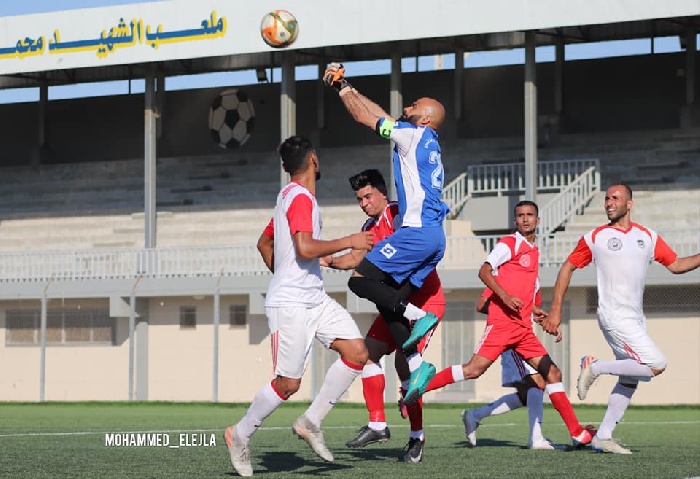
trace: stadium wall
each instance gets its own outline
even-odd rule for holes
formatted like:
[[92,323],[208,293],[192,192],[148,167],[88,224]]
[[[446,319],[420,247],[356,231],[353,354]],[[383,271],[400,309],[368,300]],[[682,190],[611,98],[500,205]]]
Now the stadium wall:
[[[685,100],[685,53],[676,53],[565,62],[564,115],[560,123],[563,132],[579,132],[679,128],[680,110]],[[112,160],[143,157],[143,94],[50,101],[47,110],[47,133],[48,151],[42,153],[42,161],[54,163]],[[520,135],[523,130],[523,87],[524,65],[465,69],[464,119],[458,122],[448,121],[444,127],[443,137],[474,138]],[[213,143],[207,126],[209,105],[222,88],[167,92],[163,115],[164,136],[159,145],[158,156],[193,156],[224,152]],[[0,105],[0,166],[28,164],[35,153],[37,138],[38,103]],[[241,86],[253,99],[256,110],[256,129],[244,149],[250,151],[272,150],[279,143],[280,83]],[[320,145],[324,147],[377,144],[383,141],[354,123],[331,91],[326,91],[325,127],[320,133]],[[404,104],[417,96],[433,96],[443,101],[449,109],[453,101],[453,70],[403,74],[402,81]],[[316,121],[315,97],[318,81],[297,82],[297,132],[314,137]],[[554,114],[554,63],[538,63],[538,112],[541,116]],[[389,75],[353,78],[353,72],[349,71],[350,78],[360,90],[387,108],[389,103]],[[225,153],[235,155],[234,150]]]
[[[144,310],[148,312],[147,351],[147,391],[137,391],[137,396],[151,400],[182,401],[211,401],[213,385],[213,300],[211,296],[150,297]],[[128,318],[113,318],[116,330],[114,343],[107,345],[49,345],[46,350],[45,400],[61,401],[94,400],[128,400]],[[641,384],[634,398],[634,404],[700,404],[700,378],[696,370],[700,360],[697,339],[700,335],[700,317],[696,311],[682,314],[657,313],[648,315],[649,332],[668,359],[669,368],[663,375],[647,384]],[[248,402],[260,386],[272,376],[268,327],[264,315],[247,313],[246,325],[230,326],[228,313],[230,306],[245,301],[244,296],[222,296],[219,335],[219,402]],[[0,401],[35,401],[39,400],[40,350],[39,345],[21,346],[8,344],[6,320],[8,310],[40,308],[39,301],[2,301],[0,305],[0,363],[6,365],[0,379]],[[563,370],[565,384],[573,401],[577,403],[575,388],[579,358],[589,354],[604,358],[613,357],[599,330],[594,313],[587,312],[586,288],[571,287],[568,294],[568,318],[564,323],[564,357],[558,357],[552,344],[547,346]],[[500,383],[500,365],[495,364],[486,374],[473,384],[473,392],[465,393],[438,391],[427,393],[427,401],[488,402],[504,393]],[[328,365],[336,354],[316,349],[316,367],[310,365],[295,400],[309,400],[320,385]],[[452,365],[448,344],[455,343],[443,324],[431,341],[426,358],[440,369]],[[463,325],[462,349],[465,357],[469,357],[484,328],[485,316],[476,314]],[[614,383],[614,377],[602,377],[590,392],[586,403],[604,404]],[[64,300],[53,299],[48,308],[108,307],[108,299]],[[454,289],[447,292],[448,304],[461,303],[473,307],[481,291],[476,289]],[[192,329],[181,329],[179,322],[180,306],[194,305],[197,309],[197,326]],[[387,400],[394,399],[398,387],[391,358],[384,361],[387,372]],[[361,382],[356,380],[343,399],[354,403],[363,401]],[[355,313],[355,318],[364,334],[375,317],[372,313]],[[136,349],[143,348],[143,336],[136,332]],[[551,287],[543,291],[545,298],[551,298]],[[345,295],[335,294],[343,304]],[[141,369],[137,363],[137,376]]]

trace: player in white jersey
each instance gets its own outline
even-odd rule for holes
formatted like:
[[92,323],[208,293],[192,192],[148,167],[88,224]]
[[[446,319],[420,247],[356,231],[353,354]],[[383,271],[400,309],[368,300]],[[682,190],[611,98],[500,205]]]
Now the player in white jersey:
[[603,374],[618,376],[618,380],[609,398],[607,410],[596,435],[591,442],[593,449],[604,452],[631,454],[630,450],[622,446],[611,437],[617,424],[622,418],[640,381],[647,381],[664,372],[668,361],[646,331],[646,318],[643,311],[643,296],[648,265],[655,260],[676,275],[694,270],[700,266],[700,254],[680,258],[656,232],[631,221],[630,217],[633,204],[631,187],[624,184],[614,184],[607,189],[605,199],[605,211],[610,222],[584,235],[561,268],[554,287],[553,300],[549,316],[540,323],[550,333],[560,326],[563,300],[574,271],[595,261],[597,270],[598,306],[597,310],[598,324],[616,359],[612,361],[599,360],[591,356],[583,356],[581,363],[581,371],[577,382],[578,396],[582,401],[597,377]]
[[249,440],[268,416],[299,389],[302,377],[307,366],[314,337],[326,347],[339,352],[340,358],[330,366],[320,390],[306,412],[293,423],[292,430],[301,439],[305,440],[317,455],[329,462],[334,458],[325,445],[320,425],[335,403],[361,372],[368,356],[363,338],[350,314],[324,292],[319,258],[347,249],[369,251],[373,245],[373,233],[360,232],[339,239],[327,241],[321,240],[321,221],[319,208],[315,198],[316,182],[320,176],[319,161],[315,151],[307,139],[294,136],[284,141],[279,148],[283,167],[291,176],[291,180],[278,195],[274,215],[258,242],[258,248],[268,268],[274,273],[266,294],[265,308],[271,333],[272,358],[275,378],[258,391],[244,417],[236,424],[226,429],[225,438],[233,467],[242,476],[252,476],[253,471],[250,460]]
[[361,94],[346,80],[344,67],[338,63],[331,63],[324,73],[323,80],[326,85],[336,88],[343,105],[356,122],[373,130],[381,137],[394,141],[393,163],[399,212],[402,222],[392,235],[378,243],[366,256],[355,270],[348,282],[349,289],[358,296],[367,299],[376,305],[389,326],[394,342],[401,347],[408,360],[410,375],[410,383],[425,386],[435,374],[436,368],[424,360],[415,346],[438,325],[438,318],[432,313],[420,308],[408,300],[411,291],[421,288],[425,279],[435,268],[444,255],[446,241],[442,223],[449,209],[441,199],[444,180],[444,171],[441,159],[441,150],[437,131],[444,121],[445,113],[443,105],[435,99],[426,97],[420,98],[405,107],[400,118],[394,119],[376,103]]

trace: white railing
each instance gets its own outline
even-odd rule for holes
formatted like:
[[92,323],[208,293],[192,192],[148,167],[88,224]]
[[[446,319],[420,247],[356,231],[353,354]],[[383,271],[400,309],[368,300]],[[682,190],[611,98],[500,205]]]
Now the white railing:
[[467,185],[467,174],[465,171],[443,188],[442,200],[447,204],[450,209],[450,218],[456,217],[464,204],[469,200],[470,196]]
[[[207,247],[101,250],[0,254],[0,283],[34,282],[52,280],[90,280],[146,278],[178,278],[261,275],[268,272],[255,245]],[[500,237],[491,236],[448,237],[445,257],[439,265],[439,269],[478,269]],[[581,235],[559,233],[538,239],[541,253],[541,266],[555,266],[561,264],[576,245]],[[700,233],[698,229],[660,231],[661,235],[681,257],[700,252]]]
[[[485,195],[496,195],[500,196],[506,193],[516,193],[525,191],[525,166],[523,162],[517,163],[472,165],[468,167],[467,176],[467,190],[470,196]],[[549,190],[553,191],[562,189],[570,183],[579,175],[591,167],[598,167],[598,159],[577,159],[573,160],[549,161],[537,162],[537,183],[536,188],[538,192]]]
[[597,164],[590,167],[565,187],[546,204],[539,211],[540,221],[538,232],[540,236],[547,235],[568,221],[571,217],[580,212],[600,189],[600,176]]

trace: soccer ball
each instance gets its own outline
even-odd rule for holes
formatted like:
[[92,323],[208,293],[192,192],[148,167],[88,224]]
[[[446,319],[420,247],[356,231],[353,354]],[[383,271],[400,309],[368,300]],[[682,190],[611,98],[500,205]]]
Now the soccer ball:
[[295,17],[289,12],[285,10],[276,10],[266,14],[262,19],[260,29],[261,35],[266,44],[274,48],[284,48],[290,46],[296,39],[298,35],[298,23]]
[[234,148],[239,147],[246,143],[254,129],[255,123],[255,115],[253,103],[245,92],[235,89],[229,89],[220,93],[212,103],[209,114],[209,126],[214,141],[222,148]]

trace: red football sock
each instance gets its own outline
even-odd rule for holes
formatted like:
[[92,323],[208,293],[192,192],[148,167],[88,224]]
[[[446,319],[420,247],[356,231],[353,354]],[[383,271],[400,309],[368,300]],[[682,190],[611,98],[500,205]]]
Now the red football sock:
[[454,383],[453,372],[452,367],[449,367],[442,370],[435,375],[429,383],[426,388],[426,392],[441,388],[447,385]]
[[380,374],[369,377],[362,377],[363,393],[369,414],[369,422],[386,422],[384,406],[384,400],[385,378],[384,374]]
[[423,407],[422,396],[418,401],[406,406],[408,412],[408,416],[410,424],[410,431],[419,431],[423,429],[423,416],[422,411]]
[[[569,399],[568,398],[562,388],[562,391],[553,392],[547,391],[551,402],[554,407],[559,413],[563,420],[572,437],[577,436],[585,429],[580,425]],[[548,389],[552,385],[547,385]]]

